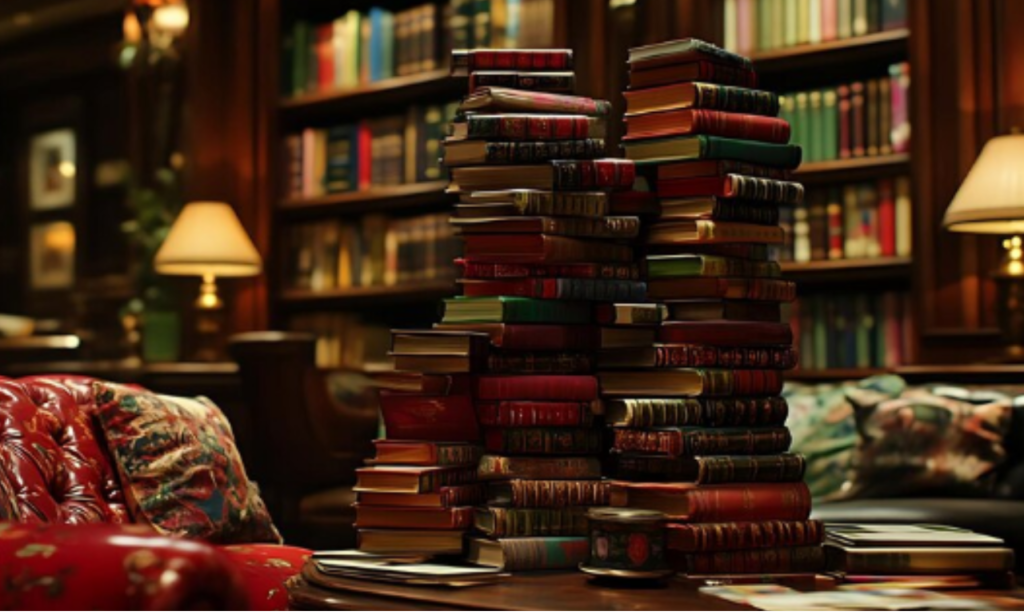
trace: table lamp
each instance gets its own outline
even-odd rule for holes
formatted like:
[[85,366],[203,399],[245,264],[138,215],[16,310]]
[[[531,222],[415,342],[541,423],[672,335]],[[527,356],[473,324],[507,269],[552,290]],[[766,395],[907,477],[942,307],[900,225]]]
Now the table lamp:
[[202,277],[199,297],[195,304],[198,310],[196,325],[198,341],[195,359],[204,361],[221,360],[223,356],[222,321],[223,303],[217,292],[216,277],[251,277],[259,274],[262,269],[262,259],[231,206],[226,203],[204,201],[188,203],[182,210],[154,259],[156,272],[166,275]]
[[1024,245],[1021,238],[1024,233],[1024,134],[1015,133],[993,138],[987,142],[945,213],[943,224],[949,231],[982,234],[992,234],[1006,236],[1002,246],[1006,249],[1004,259],[993,275],[998,287],[998,321],[1008,343],[1006,360],[1024,362],[1024,257]]

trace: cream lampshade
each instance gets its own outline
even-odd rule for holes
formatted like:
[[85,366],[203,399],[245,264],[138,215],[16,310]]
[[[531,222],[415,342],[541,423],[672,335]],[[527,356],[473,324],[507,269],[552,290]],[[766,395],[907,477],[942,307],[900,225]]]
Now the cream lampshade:
[[226,203],[205,201],[188,203],[180,214],[155,257],[154,264],[157,272],[165,275],[198,276],[203,277],[203,289],[197,304],[200,308],[215,309],[222,305],[216,294],[215,277],[248,277],[258,275],[262,269],[262,259],[230,205]]
[[984,234],[1015,235],[1024,233],[1024,134],[1012,134],[993,138],[987,142],[955,196],[945,214],[943,224],[949,231]]

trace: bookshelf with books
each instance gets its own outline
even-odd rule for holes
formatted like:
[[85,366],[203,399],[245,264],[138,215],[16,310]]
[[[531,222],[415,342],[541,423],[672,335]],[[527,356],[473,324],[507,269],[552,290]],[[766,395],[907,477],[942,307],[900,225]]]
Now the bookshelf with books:
[[483,46],[499,48],[545,48],[566,43],[565,0],[359,0],[343,5],[315,0],[260,0],[271,15],[262,31],[278,67],[263,83],[267,121],[265,165],[269,172],[263,183],[273,205],[270,280],[270,321],[274,327],[314,332],[321,340],[317,359],[322,367],[360,368],[386,360],[386,348],[368,342],[353,348],[352,338],[376,339],[374,332],[390,326],[421,326],[430,323],[440,299],[452,293],[456,275],[453,262],[459,243],[447,221],[452,201],[446,194],[440,162],[447,121],[465,88],[465,82],[450,75],[450,49]]
[[[780,225],[786,229],[786,243],[779,247],[778,257],[785,275],[800,282],[800,301],[792,315],[807,343],[801,355],[817,357],[815,350],[825,354],[813,365],[802,364],[800,374],[808,375],[858,371],[866,374],[911,362],[916,348],[910,311],[908,291],[915,274],[916,201],[911,141],[913,72],[910,62],[911,0],[723,0],[722,7],[723,40],[727,48],[750,55],[758,74],[758,87],[782,94],[780,115],[794,126],[791,142],[802,146],[804,157],[793,177],[807,186],[803,203],[781,212]],[[817,329],[838,318],[845,323],[840,334],[809,341]],[[848,309],[864,308],[842,319],[826,307],[845,297]],[[896,316],[871,303],[882,296],[906,309]],[[845,342],[848,328],[850,340],[860,340],[860,346]],[[893,338],[886,346],[883,330]],[[877,344],[864,345],[869,338]]]

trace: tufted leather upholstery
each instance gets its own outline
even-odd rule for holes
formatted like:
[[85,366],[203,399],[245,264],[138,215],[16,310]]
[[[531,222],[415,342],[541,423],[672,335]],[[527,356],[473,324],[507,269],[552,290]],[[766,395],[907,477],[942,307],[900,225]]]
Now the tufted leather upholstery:
[[98,440],[94,422],[95,410],[90,379],[78,377],[34,377],[17,380],[0,379],[0,464],[17,508],[15,512],[17,520],[72,524],[99,522],[124,523],[130,521],[117,475],[105,447]]
[[[260,609],[284,609],[288,605],[283,582],[297,571],[310,552],[296,547],[249,545],[219,548],[192,541],[155,537],[147,553],[166,548],[170,562],[185,562],[192,576],[171,586],[154,585],[145,602],[123,602],[133,588],[118,571],[125,545],[138,540],[138,527],[60,528],[94,523],[125,524],[132,521],[112,458],[108,453],[98,425],[91,378],[74,376],[40,376],[14,380],[0,377],[0,611],[9,603],[24,606],[62,608],[66,604],[118,610],[125,608],[183,608],[187,606],[243,606],[228,577],[241,579],[250,607]],[[74,576],[60,579],[61,595],[39,589],[55,578],[43,564],[51,563],[47,556],[25,563],[22,539],[30,536],[33,550],[45,542],[61,551],[59,574]],[[219,588],[216,596],[209,596],[211,586]],[[17,560],[19,567],[4,564]],[[110,562],[108,569],[97,565]]]

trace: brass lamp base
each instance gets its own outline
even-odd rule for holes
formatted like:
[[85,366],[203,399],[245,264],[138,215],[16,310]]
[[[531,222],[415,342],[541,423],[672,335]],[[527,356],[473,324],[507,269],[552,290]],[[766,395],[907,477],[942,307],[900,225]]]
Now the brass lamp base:
[[226,315],[223,302],[217,293],[216,281],[213,275],[207,274],[203,276],[203,282],[195,306],[197,308],[195,324],[195,347],[191,359],[197,362],[218,362],[226,360],[227,356],[226,342],[224,334],[226,321]]

